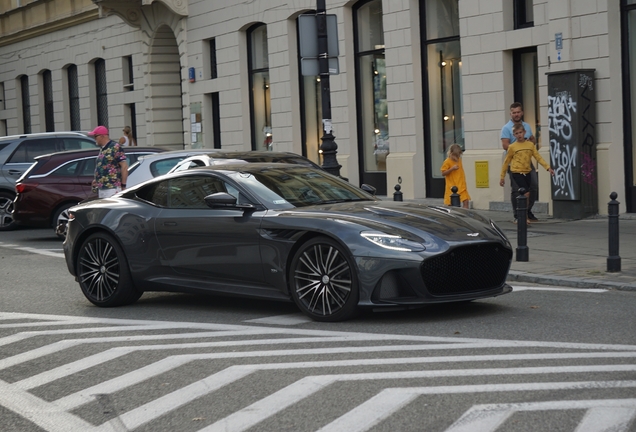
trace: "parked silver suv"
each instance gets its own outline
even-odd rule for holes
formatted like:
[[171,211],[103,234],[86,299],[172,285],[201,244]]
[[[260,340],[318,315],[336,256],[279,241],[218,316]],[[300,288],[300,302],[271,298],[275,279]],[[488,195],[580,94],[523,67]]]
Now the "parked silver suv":
[[36,156],[68,150],[96,148],[97,146],[93,139],[79,132],[52,132],[44,133],[28,134],[0,137],[0,231],[13,230],[17,225],[13,220],[12,214],[16,180],[32,165]]

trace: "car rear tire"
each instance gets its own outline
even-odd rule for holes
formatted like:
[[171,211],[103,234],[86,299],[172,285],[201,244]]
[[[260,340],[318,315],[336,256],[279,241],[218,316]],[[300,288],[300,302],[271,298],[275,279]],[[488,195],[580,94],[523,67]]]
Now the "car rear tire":
[[58,208],[54,215],[53,220],[53,227],[54,231],[59,238],[64,239],[66,236],[66,225],[68,224],[69,216],[68,210],[77,203],[67,203]]
[[357,275],[353,260],[348,251],[335,241],[327,237],[320,236],[309,240],[300,247],[293,258],[290,269],[290,288],[291,296],[296,304],[303,312],[314,320],[326,322],[343,321],[351,318],[356,314],[359,295]]
[[15,195],[10,192],[0,191],[0,231],[6,231],[13,230],[17,228],[17,223],[14,221],[12,213],[13,212]]
[[124,251],[110,234],[102,233],[94,233],[84,241],[79,251],[76,265],[79,284],[83,293],[90,302],[101,307],[111,307],[131,304],[138,300],[142,294],[134,287]]

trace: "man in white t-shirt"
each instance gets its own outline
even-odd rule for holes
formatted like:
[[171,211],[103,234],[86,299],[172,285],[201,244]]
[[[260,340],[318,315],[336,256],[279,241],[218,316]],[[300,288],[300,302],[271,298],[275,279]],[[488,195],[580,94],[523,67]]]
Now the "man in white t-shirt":
[[[503,149],[507,152],[508,146],[516,141],[512,129],[515,124],[522,124],[526,131],[525,138],[536,145],[536,140],[533,134],[531,126],[527,123],[523,121],[523,109],[522,104],[518,102],[514,102],[510,107],[510,120],[502,128],[500,137]],[[527,217],[529,221],[534,222],[538,220],[531,210],[536,199],[538,190],[538,180],[537,173],[533,165],[530,175],[531,179],[531,188],[528,203]],[[516,213],[517,203],[517,198],[519,195],[518,186],[509,174],[511,189],[511,202],[516,221],[517,217]]]

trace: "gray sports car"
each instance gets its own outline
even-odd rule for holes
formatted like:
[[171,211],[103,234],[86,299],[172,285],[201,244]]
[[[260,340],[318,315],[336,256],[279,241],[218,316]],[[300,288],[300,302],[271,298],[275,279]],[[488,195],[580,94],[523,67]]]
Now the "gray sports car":
[[512,250],[508,239],[495,224],[473,212],[457,208],[404,202],[380,201],[365,191],[319,169],[289,164],[254,163],[205,167],[162,176],[109,198],[81,204],[72,208],[64,250],[69,271],[74,275],[87,299],[96,305],[106,307],[133,303],[146,291],[167,291],[222,294],[288,301],[293,300],[305,314],[318,321],[336,321],[351,318],[359,308],[410,308],[429,303],[464,301],[497,296],[512,291],[505,282],[511,264]]

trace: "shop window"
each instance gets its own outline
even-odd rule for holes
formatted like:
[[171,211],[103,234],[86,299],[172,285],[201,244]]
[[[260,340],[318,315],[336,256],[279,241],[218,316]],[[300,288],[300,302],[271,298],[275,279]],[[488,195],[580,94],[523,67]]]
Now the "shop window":
[[273,150],[273,138],[271,120],[271,104],[268,53],[267,26],[263,24],[258,24],[248,29],[248,62],[250,86],[251,90],[250,95],[250,105],[252,128],[252,150]]
[[541,145],[541,129],[538,84],[538,65],[537,52],[536,48],[519,49],[513,52],[514,92],[514,101],[522,103],[524,112],[524,121],[532,127],[534,136],[537,140],[537,144]]
[[463,114],[462,101],[462,67],[459,32],[458,0],[422,0],[419,5],[424,11],[425,40],[423,44],[423,57],[425,64],[425,72],[426,144],[427,196],[443,196],[444,181],[439,168],[445,159],[448,148],[455,143],[464,148]]
[[[321,81],[319,75],[309,76],[302,75],[302,62],[299,51],[298,59],[300,91],[301,107],[301,129],[303,146],[302,151],[303,155],[318,165],[322,164],[320,151],[321,141],[323,135],[322,116],[322,102]],[[300,45],[299,20],[297,20],[297,33],[298,45]],[[314,17],[315,12],[308,13]]]
[[[390,150],[390,141],[386,83],[386,69],[382,5],[382,0],[372,0],[358,3],[355,15],[355,37],[356,75],[358,99],[359,138],[362,174],[364,180],[365,174],[386,173],[386,159]],[[383,186],[376,181],[374,186]]]

